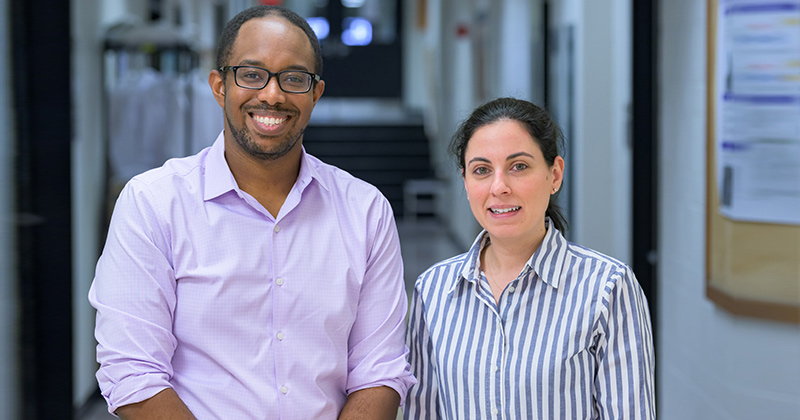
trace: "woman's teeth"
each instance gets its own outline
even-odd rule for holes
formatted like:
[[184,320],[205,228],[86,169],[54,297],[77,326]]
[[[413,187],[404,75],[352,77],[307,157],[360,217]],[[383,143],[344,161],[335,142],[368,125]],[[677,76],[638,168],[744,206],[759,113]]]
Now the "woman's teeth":
[[509,208],[503,209],[498,209],[490,208],[490,211],[494,214],[502,214],[512,212],[520,209],[522,208],[518,206],[516,207]]

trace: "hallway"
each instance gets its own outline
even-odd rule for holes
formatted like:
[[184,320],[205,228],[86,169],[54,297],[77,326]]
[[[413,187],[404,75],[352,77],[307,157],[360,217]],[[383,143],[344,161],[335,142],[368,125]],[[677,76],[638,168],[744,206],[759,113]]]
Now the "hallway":
[[[452,134],[472,108],[491,99],[512,95],[543,106],[554,115],[566,138],[564,183],[560,200],[570,226],[567,239],[630,264],[647,297],[655,336],[657,416],[664,419],[800,419],[800,232],[800,224],[758,223],[726,217],[718,203],[738,201],[724,190],[745,174],[733,166],[756,163],[764,192],[780,185],[800,192],[800,154],[770,152],[764,156],[789,158],[795,172],[783,172],[762,155],[720,160],[737,149],[711,132],[723,124],[724,97],[772,74],[734,75],[746,68],[771,69],[757,60],[724,60],[734,52],[718,43],[727,28],[739,39],[762,42],[787,37],[789,100],[743,95],[726,102],[744,116],[773,115],[774,99],[794,130],[786,143],[800,153],[800,36],[800,0],[509,0],[464,2],[460,0],[361,0],[361,11],[345,9],[345,1],[271,0],[299,10],[304,16],[345,22],[377,5],[391,6],[392,13],[374,13],[374,26],[391,61],[365,46],[342,46],[331,33],[325,54],[325,94],[314,110],[307,136],[308,152],[379,187],[394,208],[404,258],[406,291],[410,294],[416,277],[432,264],[466,250],[479,228],[466,201],[463,181],[447,151]],[[186,119],[206,123],[190,129],[177,118],[164,118],[195,138],[174,135],[192,147],[210,144],[225,120],[206,86],[222,24],[244,7],[269,0],[70,0],[63,2],[0,0],[0,26],[8,42],[0,43],[0,78],[7,87],[0,96],[0,353],[0,419],[75,418],[79,420],[111,420],[103,400],[97,395],[94,310],[86,299],[105,235],[107,210],[115,191],[110,185],[110,93],[122,80],[120,70],[160,70],[169,77],[186,56],[171,53],[188,49],[192,69],[213,115]],[[436,214],[413,223],[404,217],[405,182],[411,178],[441,181]],[[144,48],[128,56],[106,43],[128,27],[136,29],[128,41],[141,46],[141,33],[173,37],[163,50]],[[736,248],[748,258],[730,258],[731,272],[714,280],[709,273],[723,251]],[[769,234],[759,241],[736,234],[714,236],[720,226],[735,226]],[[139,112],[129,112],[124,120],[139,128],[153,128]],[[156,95],[142,95],[144,109],[155,110]],[[722,289],[720,280],[735,280],[742,292]],[[181,31],[163,33],[151,29],[161,25]],[[776,126],[771,117],[752,125]],[[777,36],[750,33],[776,30]],[[369,132],[359,139],[353,129]],[[778,268],[789,276],[773,275]],[[364,92],[368,85],[381,91]]]

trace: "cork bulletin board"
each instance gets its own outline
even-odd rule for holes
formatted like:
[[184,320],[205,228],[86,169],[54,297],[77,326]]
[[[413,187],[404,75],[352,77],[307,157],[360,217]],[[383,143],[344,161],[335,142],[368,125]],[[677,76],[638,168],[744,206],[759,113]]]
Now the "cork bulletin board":
[[[722,133],[731,133],[731,116],[723,114],[731,108],[729,97],[737,94],[729,92],[732,74],[740,63],[731,64],[734,52],[720,50],[726,48],[721,29],[721,19],[730,19],[731,13],[762,13],[752,20],[762,19],[766,16],[782,24],[797,25],[794,29],[800,34],[800,0],[777,1],[707,0],[708,11],[707,40],[707,157],[706,296],[717,305],[734,314],[800,324],[800,225],[792,220],[794,210],[800,217],[800,207],[788,206],[784,211],[784,218],[764,219],[731,216],[726,210],[729,205],[728,167],[720,165],[722,149],[736,142],[725,143]],[[800,87],[800,61],[791,57],[788,76],[780,80],[789,80],[791,84],[777,87],[775,97],[789,97],[788,101],[778,105],[790,113],[795,99],[800,110],[800,90],[794,91],[794,81]],[[759,25],[758,30],[767,31],[752,39],[777,39],[781,34],[769,34],[770,25]],[[791,175],[778,181],[787,181],[790,190],[795,182],[800,189],[800,179]],[[746,113],[753,116],[753,108],[764,107],[763,102],[752,100]],[[795,121],[800,127],[800,111],[796,119],[788,122],[790,129]],[[767,108],[766,115],[772,118],[777,114]],[[785,57],[778,56],[775,61],[786,62]],[[745,161],[745,165],[757,166],[752,161]],[[737,40],[747,35],[735,34]],[[774,208],[765,208],[763,212],[768,213]],[[789,175],[795,170],[789,165]],[[750,214],[758,213],[756,207]],[[729,31],[726,39],[732,39]],[[719,91],[725,89],[724,95]]]

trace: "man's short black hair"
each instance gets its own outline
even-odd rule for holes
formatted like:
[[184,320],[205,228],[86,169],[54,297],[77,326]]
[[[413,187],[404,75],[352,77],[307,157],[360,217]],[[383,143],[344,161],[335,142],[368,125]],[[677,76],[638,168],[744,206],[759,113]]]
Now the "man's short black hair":
[[306,35],[311,45],[314,54],[315,66],[314,73],[321,76],[323,68],[322,55],[319,40],[305,19],[291,10],[281,6],[277,6],[262,5],[250,8],[243,11],[238,14],[226,24],[220,36],[217,49],[216,67],[219,68],[228,65],[233,47],[238,35],[239,30],[244,23],[252,19],[273,16],[280,16],[301,29]]

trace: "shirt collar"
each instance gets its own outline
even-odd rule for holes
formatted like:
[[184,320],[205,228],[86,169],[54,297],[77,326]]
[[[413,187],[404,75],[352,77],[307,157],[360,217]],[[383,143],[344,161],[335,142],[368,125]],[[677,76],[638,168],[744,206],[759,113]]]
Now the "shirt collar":
[[319,171],[319,165],[324,164],[319,160],[306,152],[304,146],[302,148],[301,165],[296,184],[301,191],[314,180],[319,183],[322,188],[329,190],[328,186],[325,179]]
[[[205,169],[205,177],[204,200],[211,200],[233,190],[237,190],[238,186],[225,158],[224,131],[219,134],[211,147],[206,158]],[[316,180],[324,189],[328,190],[328,186],[318,170],[318,166],[321,162],[307,153],[302,146],[301,165],[297,180],[295,184],[301,192],[310,184],[312,180]]]
[[[545,221],[546,227],[546,234],[541,244],[528,261],[523,270],[532,270],[547,284],[554,288],[558,288],[559,282],[564,264],[568,243],[561,233],[552,224],[550,218],[546,217]],[[448,294],[452,293],[460,283],[465,281],[476,283],[480,280],[480,256],[482,251],[489,243],[489,236],[484,229],[476,238],[466,255],[462,269],[454,279],[447,291]]]
[[211,200],[237,188],[237,184],[224,156],[224,131],[222,131],[212,145],[206,157],[204,180],[204,200]]

